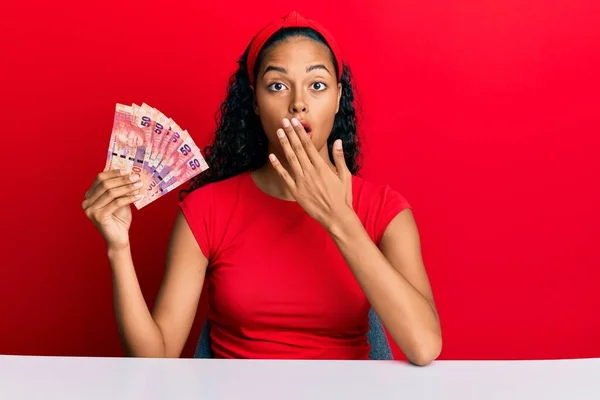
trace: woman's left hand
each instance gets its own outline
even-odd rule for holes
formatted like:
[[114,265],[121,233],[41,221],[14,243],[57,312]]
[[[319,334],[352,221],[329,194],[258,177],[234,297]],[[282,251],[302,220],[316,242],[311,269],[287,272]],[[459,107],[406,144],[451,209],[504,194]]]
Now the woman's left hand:
[[352,206],[352,176],[346,164],[342,147],[342,142],[339,138],[334,144],[333,148],[336,171],[334,172],[321,156],[317,150],[301,124],[294,118],[291,124],[284,118],[283,123],[284,129],[279,129],[277,133],[292,174],[285,169],[274,154],[270,154],[269,158],[274,168],[285,182],[292,196],[307,213],[327,229],[350,213],[354,213]]

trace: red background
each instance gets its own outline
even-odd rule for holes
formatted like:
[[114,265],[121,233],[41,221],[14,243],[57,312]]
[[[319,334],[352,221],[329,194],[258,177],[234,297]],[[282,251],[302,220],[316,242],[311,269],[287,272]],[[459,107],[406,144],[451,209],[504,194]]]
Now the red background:
[[[600,6],[593,0],[463,2],[459,1],[348,1],[341,5],[321,1],[304,1],[297,11],[323,22],[337,37],[356,78],[365,112],[362,128],[365,154],[364,177],[393,185],[411,201],[422,233],[424,255],[442,320],[445,343],[440,359],[510,359],[600,357],[599,255],[596,247],[600,238],[599,183],[600,115]],[[281,1],[241,2],[168,2],[159,6],[146,1],[16,2],[0,11],[1,103],[3,129],[2,252],[0,287],[0,353],[19,354],[121,356],[113,314],[111,280],[103,240],[79,207],[85,190],[104,166],[115,103],[147,102],[175,119],[204,147],[214,127],[213,116],[224,96],[227,79],[254,32],[270,19],[291,11]],[[148,303],[151,307],[161,280],[169,234],[176,211],[177,195],[173,193],[135,214],[132,235],[135,265]],[[190,357],[205,312],[202,305],[184,355]]]

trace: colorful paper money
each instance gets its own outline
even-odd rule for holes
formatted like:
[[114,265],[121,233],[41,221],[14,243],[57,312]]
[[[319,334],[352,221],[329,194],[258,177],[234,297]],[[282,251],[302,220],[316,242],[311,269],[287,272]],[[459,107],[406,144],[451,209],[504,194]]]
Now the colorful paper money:
[[168,193],[207,169],[208,166],[199,148],[193,141],[187,130],[182,130],[177,123],[144,102],[142,105],[133,104],[129,106],[121,104],[116,105],[112,132],[108,149],[105,170],[122,169],[130,173],[139,175],[143,185],[141,191],[142,199],[134,203],[138,210]]

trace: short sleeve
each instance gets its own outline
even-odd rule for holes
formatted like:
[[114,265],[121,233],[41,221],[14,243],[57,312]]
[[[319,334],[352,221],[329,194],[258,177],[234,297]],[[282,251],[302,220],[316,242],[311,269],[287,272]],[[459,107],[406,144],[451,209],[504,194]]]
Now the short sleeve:
[[376,201],[376,218],[374,227],[375,242],[378,246],[386,229],[392,220],[402,211],[411,207],[408,201],[399,193],[386,184],[380,192],[380,195]]
[[196,189],[187,195],[179,204],[179,206],[203,254],[210,261],[212,254],[211,238],[214,236],[210,234],[214,229],[214,209],[213,192],[210,184],[209,185]]

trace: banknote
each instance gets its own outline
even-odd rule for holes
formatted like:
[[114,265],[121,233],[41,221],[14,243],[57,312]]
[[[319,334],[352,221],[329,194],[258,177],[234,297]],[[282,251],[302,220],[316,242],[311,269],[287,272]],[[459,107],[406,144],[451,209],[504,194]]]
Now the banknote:
[[[136,127],[141,131],[144,139],[144,154],[140,164],[135,164],[132,172],[138,174],[140,178],[138,181],[142,183],[142,187],[145,187],[150,180],[151,174],[148,167],[149,157],[151,150],[152,130],[153,132],[155,121],[151,120],[152,114],[152,108],[145,104],[139,105],[141,106],[133,105],[134,120]],[[146,196],[146,192],[142,192],[142,196]]]
[[140,164],[143,159],[145,151],[143,132],[135,126],[135,118],[132,106],[117,104],[115,110],[115,115],[113,121],[113,125],[107,157],[105,168],[104,170],[121,169],[131,172],[137,160]]
[[146,188],[150,191],[151,197],[163,193],[167,186],[166,183],[171,180],[181,166],[185,161],[184,156],[190,158],[192,149],[195,145],[192,140],[187,131],[183,131],[181,135],[172,135],[171,142],[167,147],[167,151],[162,159],[160,164],[154,173],[152,181]]
[[160,148],[163,140],[170,127],[169,122],[172,120],[157,110],[155,110],[156,123],[155,124],[152,136],[152,146],[150,154],[148,166],[153,173],[161,157]]
[[182,128],[174,121],[158,110],[146,103],[127,105],[117,103],[105,166],[105,170],[118,169],[123,169],[140,176],[142,198],[133,204],[140,209],[160,198],[209,168],[200,149],[194,142],[188,131]]
[[164,148],[163,152],[161,152],[162,156],[160,161],[153,171],[152,180],[146,188],[151,192],[153,192],[155,187],[162,181],[167,174],[169,174],[175,163],[178,157],[177,154],[177,149],[182,146],[189,136],[188,131],[184,130],[179,132],[172,132]]
[[160,194],[168,192],[171,186],[182,180],[186,176],[191,175],[195,172],[203,171],[205,169],[205,163],[200,150],[188,136],[169,161],[170,168],[168,173],[164,175],[161,181],[154,190],[153,195]]
[[177,123],[170,118],[169,118],[167,122],[167,129],[163,133],[163,137],[155,151],[162,156],[158,157],[154,154],[155,161],[152,166],[153,172],[158,168],[162,160],[166,158],[167,151],[167,147],[171,141],[173,134],[177,138],[181,137],[181,132],[183,131]]
[[[151,153],[149,166],[152,173],[152,180],[160,179],[160,175],[157,170],[160,172],[163,168],[162,163],[169,158],[170,153],[174,151],[180,137],[186,134],[181,132],[181,128],[170,118],[164,116],[165,122],[164,129],[158,126],[154,131],[162,137],[154,143],[157,145],[153,145],[152,153]],[[169,143],[174,140],[173,146],[169,147]]]
[[169,173],[161,180],[155,184],[150,195],[146,195],[140,202],[141,207],[167,194],[195,176],[208,169],[208,165],[202,156],[199,148],[195,147],[195,149],[186,155],[177,155],[177,160],[173,165],[173,169],[169,168]]

